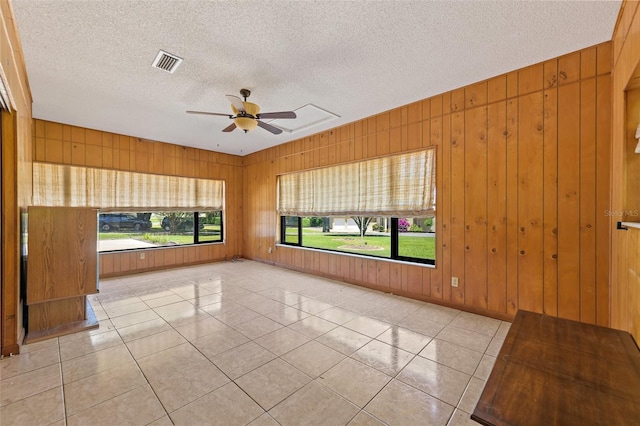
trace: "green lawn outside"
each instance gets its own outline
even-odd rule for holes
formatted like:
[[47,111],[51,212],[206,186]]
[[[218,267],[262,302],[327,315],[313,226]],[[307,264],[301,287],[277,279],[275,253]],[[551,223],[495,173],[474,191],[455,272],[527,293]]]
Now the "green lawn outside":
[[[193,244],[193,233],[175,234],[170,234],[161,228],[159,223],[155,223],[152,218],[154,225],[151,229],[137,232],[99,232],[99,240],[109,240],[134,239],[159,245],[174,245]],[[206,224],[200,232],[201,241],[207,240],[214,235],[206,235],[212,232],[220,232],[220,225]]]
[[[307,247],[368,255],[390,258],[390,237],[387,235],[365,235],[364,241],[368,247],[379,247],[382,249],[376,250],[341,247],[351,245],[362,245],[360,236],[352,234],[338,234],[322,233],[315,229],[303,228],[303,245]],[[400,238],[399,251],[400,256],[435,260],[435,238],[422,236],[413,236],[409,233],[403,233]]]

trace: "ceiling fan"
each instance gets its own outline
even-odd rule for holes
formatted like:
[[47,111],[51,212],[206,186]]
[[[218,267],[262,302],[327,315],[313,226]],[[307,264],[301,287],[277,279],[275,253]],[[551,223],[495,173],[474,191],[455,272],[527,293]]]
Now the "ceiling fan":
[[256,104],[246,101],[251,93],[249,89],[241,89],[240,94],[244,97],[244,101],[239,97],[232,95],[226,95],[226,98],[230,101],[233,114],[218,113],[201,111],[185,111],[190,114],[198,114],[220,116],[225,116],[233,120],[233,123],[222,130],[224,132],[231,132],[237,127],[246,133],[254,129],[258,126],[274,134],[281,134],[282,130],[274,126],[259,120],[264,119],[292,119],[296,118],[295,112],[291,111],[264,113],[260,113],[260,107]]

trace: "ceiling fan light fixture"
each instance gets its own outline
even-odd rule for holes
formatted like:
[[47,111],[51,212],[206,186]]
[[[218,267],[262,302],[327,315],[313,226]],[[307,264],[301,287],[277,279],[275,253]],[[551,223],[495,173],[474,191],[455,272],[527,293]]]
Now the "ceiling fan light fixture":
[[253,118],[243,116],[239,116],[239,117],[234,118],[234,122],[238,128],[246,132],[250,131],[256,128],[258,124],[257,120]]
[[234,122],[238,128],[246,132],[250,131],[254,129],[258,126],[258,122],[255,118],[259,113],[260,109],[258,105],[250,102],[244,101],[243,104],[244,108],[244,112],[239,111],[233,104],[231,106],[232,110],[236,116],[236,118],[234,118]]

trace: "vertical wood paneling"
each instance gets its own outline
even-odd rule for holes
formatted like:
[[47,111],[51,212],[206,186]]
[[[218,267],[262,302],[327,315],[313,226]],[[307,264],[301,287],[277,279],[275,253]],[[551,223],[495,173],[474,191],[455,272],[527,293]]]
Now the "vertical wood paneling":
[[544,313],[553,316],[557,316],[558,302],[557,295],[558,271],[557,267],[558,249],[558,193],[557,189],[558,175],[558,158],[557,135],[558,127],[557,104],[557,88],[553,87],[544,91],[544,184],[543,204],[544,224],[544,259],[543,263],[544,281],[543,287],[544,295]]
[[[581,81],[580,106],[580,229],[580,321],[592,324],[596,323],[596,235],[595,231],[596,217],[596,84],[595,77]],[[595,71],[595,57],[593,63],[593,75]],[[583,61],[586,55],[582,55]]]
[[[465,175],[464,200],[464,215],[465,219],[464,248],[465,304],[486,309],[487,305],[487,192],[487,107],[478,107],[466,110],[464,127],[465,131],[464,142],[464,153],[465,157],[464,170]],[[472,104],[472,99],[467,102]]]
[[[507,175],[507,212],[506,230],[507,238],[507,260],[506,264],[507,280],[507,288],[506,297],[507,313],[513,315],[517,312],[518,306],[518,287],[519,283],[518,266],[518,235],[517,230],[518,220],[518,160],[519,156],[518,149],[518,99],[510,99],[507,103],[507,142],[506,163],[507,167],[506,171]],[[509,94],[509,87],[507,91]]]
[[611,148],[611,75],[604,75],[597,78],[596,84],[597,88],[596,101],[597,105],[596,130],[596,321],[598,325],[605,326],[609,325],[609,302],[610,298],[609,285],[609,244],[611,240],[609,222],[609,218],[605,213],[611,206],[610,178]]
[[491,311],[506,313],[506,257],[507,249],[506,238],[507,234],[506,229],[507,214],[506,210],[507,186],[506,171],[507,167],[506,158],[506,139],[507,134],[506,119],[506,102],[503,101],[488,105],[487,175],[487,246],[488,250],[487,267],[487,308]]
[[438,267],[442,272],[442,285],[441,289],[431,289],[431,296],[435,298],[447,300],[451,300],[451,261],[452,257],[451,252],[451,145],[450,140],[451,130],[451,115],[447,114],[439,118],[435,118],[431,121],[432,139],[442,146],[442,170],[441,191],[437,193],[437,208],[440,213],[440,217],[437,224],[439,233],[436,236],[436,242],[440,242],[441,254],[436,260]]
[[519,105],[518,178],[518,269],[519,283],[518,306],[523,309],[535,312],[541,312],[543,304],[543,202],[543,139],[543,93],[539,91],[519,97]]
[[[460,304],[464,304],[465,288],[465,178],[465,151],[464,114],[461,112],[456,112],[451,115],[451,134],[450,138],[451,150],[451,257],[456,260],[451,262],[451,275],[458,278],[459,288],[452,288],[451,301]],[[464,101],[460,99],[454,103],[452,99],[452,105],[463,105]]]
[[558,218],[558,316],[569,319],[579,320],[580,314],[580,268],[580,190],[579,186],[580,152],[580,84],[576,83],[560,86],[558,90],[558,163]]

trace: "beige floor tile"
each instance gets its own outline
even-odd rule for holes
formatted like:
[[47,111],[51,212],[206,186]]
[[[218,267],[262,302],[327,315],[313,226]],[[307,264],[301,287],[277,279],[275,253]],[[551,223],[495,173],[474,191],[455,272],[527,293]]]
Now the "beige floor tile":
[[271,361],[277,357],[274,354],[253,342],[248,342],[215,356],[210,360],[228,376],[233,380]]
[[333,307],[317,314],[316,316],[327,320],[339,325],[343,325],[343,324],[352,320],[358,317],[359,315],[355,313],[339,307]]
[[61,370],[59,364],[54,364],[42,368],[8,378],[0,380],[0,407],[2,407],[25,398],[30,397],[62,385]]
[[311,377],[316,378],[344,359],[345,355],[326,346],[315,341],[311,341],[285,354],[281,358]]
[[188,342],[176,331],[172,329],[126,343],[127,346],[134,358],[139,359],[150,355],[179,345]]
[[360,411],[348,425],[349,426],[385,426],[385,423],[384,423],[365,411]]
[[109,332],[93,335],[88,335],[76,340],[60,342],[60,356],[62,361],[64,361],[115,346],[122,345],[123,341],[117,331],[109,331]]
[[453,406],[457,405],[471,377],[471,376],[454,369],[424,358],[416,357],[410,362],[398,376],[397,379],[445,402]]
[[372,340],[373,339],[349,329],[339,326],[316,339],[317,341],[326,345],[348,356],[349,356]]
[[272,409],[269,412],[277,422],[284,426],[312,425],[325,425],[330,426],[347,424],[359,411],[358,407],[316,382],[312,381]]
[[440,339],[433,339],[419,355],[423,357],[463,372],[469,375],[473,375],[482,357],[482,353],[474,351]]
[[110,319],[105,319],[103,320],[99,320],[98,328],[82,331],[67,335],[61,336],[57,339],[61,344],[86,337],[101,334],[112,331],[116,331],[116,328],[113,324]]
[[279,356],[283,355],[288,352],[298,347],[311,340],[311,339],[288,328],[282,328],[257,339],[254,341],[271,352]]
[[475,377],[472,377],[457,407],[458,409],[462,410],[467,413],[471,414],[473,412],[483,390],[485,385],[484,381]]
[[447,426],[478,426],[479,423],[475,422],[470,418],[470,414],[463,411],[457,408],[452,415]]
[[218,425],[222,426],[233,425],[245,425],[263,414],[264,410],[250,398],[234,383],[229,383],[189,404],[171,413],[170,416],[175,425],[185,425],[189,426],[204,425]]
[[116,318],[111,319],[112,323],[117,329],[121,329],[130,326],[144,322],[153,320],[161,318],[152,309],[121,316]]
[[504,339],[499,339],[494,337],[491,341],[485,352],[485,354],[495,357],[497,357],[498,356],[504,342]]
[[404,328],[406,328],[424,335],[431,336],[436,336],[446,325],[434,321],[429,317],[425,315],[412,314],[407,317],[401,321],[399,325]]
[[133,362],[133,358],[125,345],[118,345],[69,360],[62,362],[62,367],[63,381],[65,384],[74,382],[104,371],[121,366],[123,364]]
[[125,343],[166,331],[171,329],[171,327],[163,318],[157,317],[149,321],[146,321],[118,329],[118,332]]
[[394,325],[393,326],[380,335],[376,337],[376,339],[414,354],[418,353],[431,341],[432,337],[428,336]]
[[222,295],[218,293],[213,293],[215,294],[210,294],[205,296],[201,296],[196,298],[188,299],[187,301],[197,307],[202,307],[210,305],[216,303],[222,302]]
[[202,320],[189,323],[182,325],[176,326],[175,330],[188,340],[191,341],[201,338],[209,334],[231,328],[213,317],[209,317]]
[[508,322],[502,321],[498,330],[496,333],[495,337],[501,339],[505,339],[512,323]]
[[392,378],[375,369],[350,358],[346,358],[339,364],[332,368],[321,376],[318,381],[358,406],[363,408]]
[[172,291],[164,289],[145,289],[140,291],[140,293],[137,293],[139,298],[143,301],[147,302],[154,299],[166,297],[176,295]]
[[154,308],[154,310],[157,314],[174,327],[185,324],[202,320],[210,317],[210,315],[186,301],[175,303]]
[[67,425],[72,426],[93,425],[91,426],[132,425],[146,425],[165,416],[166,412],[149,386],[145,384],[90,408],[75,415],[70,416],[67,420]]
[[287,326],[306,318],[310,316],[310,314],[295,308],[289,306],[273,311],[264,314],[267,318],[271,319],[285,326]]
[[248,426],[279,426],[279,422],[278,424],[268,413],[265,413],[250,423],[249,424]]
[[292,330],[300,333],[312,339],[314,339],[319,336],[337,327],[337,325],[331,322],[315,316],[310,316],[287,327]]
[[462,312],[449,324],[453,326],[493,337],[501,325],[501,321],[496,319],[490,318],[475,314],[464,312]]
[[398,348],[376,340],[373,340],[354,353],[351,357],[392,377],[399,373],[415,355]]
[[0,378],[4,380],[14,376],[54,364],[59,363],[60,359],[57,343],[57,339],[52,339],[56,344],[42,347],[38,350],[33,350],[22,352],[19,356],[7,357],[0,359]]
[[253,319],[261,317],[260,314],[250,309],[243,306],[238,305],[231,310],[226,311],[216,315],[214,317],[226,324],[233,327],[234,326]]
[[119,298],[112,298],[107,296],[108,300],[104,300],[103,294],[99,294],[99,298],[100,298],[103,309],[108,312],[115,308],[133,304],[141,303],[143,301],[139,297],[135,296],[130,296]]
[[62,420],[64,425],[64,406],[62,392],[62,386],[58,386],[51,389],[0,407],[0,422],[4,425],[35,425],[48,424]]
[[109,315],[109,318],[113,318],[150,309],[146,303],[139,301],[139,302],[123,304],[119,304],[104,308],[105,312]]
[[149,424],[148,426],[173,426],[173,423],[169,417],[170,416],[164,416],[159,419]]
[[227,329],[206,335],[193,341],[192,344],[206,356],[210,359],[221,353],[225,352],[233,348],[248,342],[250,340],[238,332],[228,327]]
[[138,361],[141,369],[166,410],[170,413],[229,382],[228,378],[214,365],[192,346],[188,344],[183,344],[169,350],[166,350],[144,358]]
[[170,294],[165,296],[151,299],[147,299],[145,302],[147,306],[151,308],[155,308],[183,301],[183,299],[179,296],[174,294]]
[[311,378],[290,365],[279,359],[276,359],[248,373],[236,380],[236,384],[239,386],[265,410],[269,410],[309,382]]
[[303,302],[293,306],[301,310],[310,314],[315,315],[323,311],[334,307],[333,305],[313,299],[310,299]]
[[190,285],[186,285],[179,287],[175,288],[171,288],[171,291],[186,300],[189,299],[193,299],[209,295],[214,293],[213,291],[206,287],[195,284]]
[[21,346],[20,351],[21,354],[34,352],[46,349],[58,348],[58,338],[49,339],[34,343],[32,343]]
[[366,407],[366,411],[382,421],[390,425],[430,425],[437,426],[446,424],[455,408],[417,389],[393,379]]
[[378,336],[390,328],[391,324],[385,323],[381,321],[371,318],[364,316],[360,316],[342,325],[347,328],[365,335],[374,338]]
[[74,382],[64,385],[65,400],[67,416],[71,416],[115,397],[145,384],[146,382],[137,365],[133,362],[129,362],[119,366],[99,373]]
[[254,339],[277,330],[283,327],[282,324],[260,315],[260,316],[233,326],[234,329],[249,338]]
[[487,355],[483,355],[483,356],[473,376],[485,381],[488,379],[488,378],[493,368],[496,358],[492,356]]
[[472,331],[452,326],[447,326],[435,337],[441,340],[444,340],[457,345],[471,349],[478,352],[484,353],[488,346],[491,340],[490,336]]

